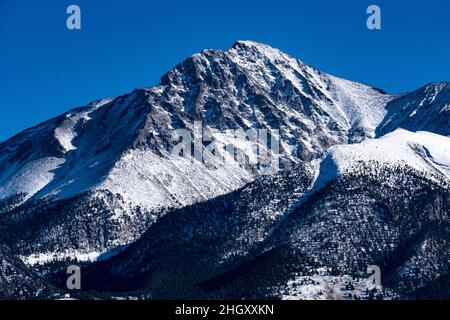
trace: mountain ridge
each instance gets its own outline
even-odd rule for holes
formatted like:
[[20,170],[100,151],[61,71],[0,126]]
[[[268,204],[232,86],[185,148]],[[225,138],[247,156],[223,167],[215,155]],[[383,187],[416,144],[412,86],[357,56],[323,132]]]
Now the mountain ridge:
[[[129,149],[150,148],[159,156],[166,153],[167,149],[173,146],[168,130],[176,129],[178,125],[192,129],[189,121],[201,120],[212,123],[220,128],[248,128],[248,124],[264,127],[269,126],[265,119],[269,110],[275,126],[285,125],[287,132],[283,141],[291,139],[292,143],[298,139],[292,134],[291,124],[283,121],[290,109],[277,110],[280,105],[264,98],[259,102],[253,99],[269,95],[264,91],[272,85],[276,86],[273,90],[294,90],[293,97],[298,97],[297,91],[301,84],[292,85],[297,79],[293,75],[282,85],[260,76],[250,78],[253,68],[257,68],[259,73],[263,72],[265,65],[259,65],[258,61],[268,59],[277,77],[284,78],[281,74],[285,67],[290,70],[289,62],[293,64],[295,68],[288,72],[296,72],[298,60],[268,46],[246,41],[236,42],[234,47],[226,51],[208,51],[191,56],[166,74],[160,85],[150,88],[136,89],[132,92],[113,99],[100,99],[83,108],[75,108],[66,113],[20,133],[0,144],[0,169],[2,158],[8,158],[8,151],[14,155],[9,156],[18,167],[16,171],[5,175],[5,169],[0,182],[13,179],[16,175],[26,174],[31,177],[35,166],[43,168],[33,175],[41,178],[42,182],[34,188],[27,183],[18,181],[19,185],[4,185],[0,196],[5,199],[5,189],[14,190],[19,194],[23,190],[36,198],[52,194],[71,195],[94,188],[103,181],[114,168],[114,162],[108,164],[104,161],[94,161],[107,148],[111,154],[106,156],[119,160]],[[66,177],[60,182],[52,178],[51,172],[61,166],[67,166],[66,155],[76,159],[84,146],[83,153],[92,159],[90,167],[78,169],[82,176],[85,171],[99,171],[87,177]],[[307,136],[302,137],[302,150],[291,151],[295,144],[282,145],[289,162],[296,161],[298,157],[309,159],[324,151],[324,147],[337,142],[332,134],[327,134],[329,142],[314,141],[312,147]],[[209,70],[209,80],[219,85],[219,90],[199,94],[196,90],[201,90],[194,85],[202,79],[193,80],[197,74],[196,69],[204,68],[201,61],[206,64],[216,64],[216,69]],[[281,96],[273,98],[280,100],[282,104],[294,104],[299,105],[312,104],[308,94],[289,103]],[[32,144],[38,148],[34,153],[45,163],[33,163],[33,158],[23,165]],[[234,98],[235,94],[228,95],[229,85],[242,85],[240,98]],[[225,103],[231,103],[233,108],[219,107],[223,102],[217,101],[213,96],[218,93],[223,95]],[[340,111],[334,114],[344,126],[348,126],[348,117]],[[227,70],[239,71],[244,80],[229,75]],[[100,130],[110,130],[101,137],[86,137],[89,130],[92,136],[98,134]],[[182,88],[176,86],[183,81],[182,74],[191,79]],[[102,122],[102,117],[112,123],[116,122],[116,129]],[[252,89],[248,84],[254,87],[258,80],[261,93]],[[197,103],[202,110],[202,114],[191,107]],[[302,114],[294,114],[293,119],[302,119],[306,121]],[[309,73],[313,69],[303,64],[299,65]],[[249,96],[244,104],[235,101],[245,99],[247,89]],[[87,147],[98,148],[94,154],[88,152]],[[249,177],[244,171],[241,176],[246,182]],[[308,128],[309,122],[300,123],[302,128]],[[124,123],[133,130],[120,129]],[[95,176],[98,181],[93,184],[88,180]],[[342,126],[327,118],[332,126]],[[246,63],[245,59],[256,59],[251,64]],[[95,167],[96,162],[104,163],[103,167]],[[3,169],[7,163],[11,169],[10,161],[3,161]],[[186,72],[179,74],[179,68],[185,68]],[[238,105],[243,111],[233,111]],[[185,95],[197,94],[195,99]],[[267,102],[271,104],[270,108],[263,106]],[[90,138],[92,146],[85,145]],[[123,193],[124,189],[119,186],[119,193]],[[308,114],[316,111],[302,110]],[[163,131],[163,136],[158,136],[158,131]],[[117,141],[110,140],[116,134]],[[80,187],[73,183],[78,179]],[[243,184],[234,182],[235,187]],[[220,78],[231,77],[229,81]],[[261,108],[261,113],[255,114],[255,112]],[[164,125],[168,119],[170,126]],[[41,150],[41,146],[50,146]],[[306,89],[312,88],[308,83]],[[72,142],[79,144],[76,148]],[[337,139],[345,140],[343,136]],[[40,180],[35,176],[34,181]],[[325,124],[318,123],[321,127]],[[172,86],[168,85],[172,81]]]

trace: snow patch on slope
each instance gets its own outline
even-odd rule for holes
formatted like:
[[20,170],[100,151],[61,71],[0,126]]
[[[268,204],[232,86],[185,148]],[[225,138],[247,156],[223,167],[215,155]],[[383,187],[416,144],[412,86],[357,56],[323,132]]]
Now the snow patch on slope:
[[[53,179],[55,170],[66,161],[62,158],[48,157],[26,163],[23,167],[17,169],[15,165],[10,167],[6,172],[2,172],[0,179],[0,199],[5,199],[19,193],[27,193],[26,200],[36,192],[46,186]],[[12,172],[12,176],[8,174]]]
[[66,152],[71,151],[76,149],[72,142],[78,135],[76,126],[82,121],[86,122],[90,120],[89,114],[104,105],[110,102],[112,99],[102,99],[91,103],[89,107],[78,112],[70,112],[65,115],[65,119],[59,127],[55,128],[54,133],[55,137]]
[[204,201],[216,196],[235,190],[253,179],[250,173],[236,163],[216,163],[212,166],[206,166],[202,163],[189,158],[177,157],[161,157],[147,151],[139,150],[129,150],[114,167],[104,182],[99,185],[97,189],[107,189],[114,193],[119,193],[126,199],[133,203],[143,205],[148,208],[187,205],[197,201]]
[[334,99],[336,99],[349,120],[351,127],[361,127],[371,132],[373,138],[374,136],[373,132],[385,116],[387,112],[384,106],[396,97],[391,95],[383,94],[366,85],[328,75],[331,80]]
[[75,251],[67,251],[63,252],[53,252],[34,254],[27,256],[20,256],[20,258],[27,266],[42,265],[55,261],[62,261],[67,259],[71,259],[76,260],[80,262],[91,262],[96,261],[98,257],[103,253],[101,252],[96,252],[82,253]]
[[314,189],[321,188],[328,182],[348,173],[353,172],[360,162],[366,163],[376,161],[380,166],[384,165],[388,166],[397,165],[409,166],[417,170],[441,175],[450,180],[450,138],[424,131],[415,133],[402,129],[397,130],[380,138],[367,140],[357,144],[335,146],[331,148],[327,156],[321,165],[320,173],[315,185]]

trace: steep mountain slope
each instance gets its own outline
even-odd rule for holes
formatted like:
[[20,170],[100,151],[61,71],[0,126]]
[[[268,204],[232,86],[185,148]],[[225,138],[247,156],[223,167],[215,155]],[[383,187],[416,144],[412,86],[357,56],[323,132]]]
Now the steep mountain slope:
[[[292,188],[306,178],[290,172],[279,178],[254,182],[241,191],[203,203],[177,210],[152,225],[142,238],[113,259],[94,265],[86,275],[90,288],[123,290],[139,288],[154,298],[194,298],[198,297],[245,298],[280,297],[288,282],[299,276],[317,276],[316,269],[323,266],[334,276],[364,277],[368,265],[377,264],[382,268],[385,284],[403,297],[412,296],[418,290],[435,282],[450,266],[444,252],[449,252],[450,180],[445,172],[437,169],[429,159],[439,159],[439,164],[444,168],[450,164],[450,139],[430,133],[412,133],[400,129],[384,138],[363,142],[359,144],[335,147],[321,165],[320,174],[314,187],[310,183],[295,193]],[[268,210],[260,210],[262,203],[270,203],[270,199],[289,199]],[[395,155],[385,157],[388,147],[395,150]],[[247,190],[251,190],[250,195],[257,200],[248,202]],[[412,164],[406,163],[403,159],[410,159]],[[428,246],[434,247],[431,251],[424,249]],[[427,156],[422,152],[428,150]]]
[[[82,130],[86,124],[91,119],[89,115],[108,103],[107,99],[90,104],[86,107],[70,111],[66,114],[38,125],[23,132],[2,143],[0,147],[0,199],[6,199],[18,194],[23,195],[22,200],[25,200],[44,188],[53,181],[58,170],[65,161],[66,154],[75,149],[71,142],[79,136],[77,132]],[[91,167],[92,163],[77,163],[81,168],[79,175],[85,170],[90,172],[92,181],[106,172],[100,169]],[[115,152],[111,149],[111,155]]]
[[380,124],[376,131],[379,137],[400,127],[412,131],[424,130],[440,134],[446,136],[450,135],[450,82],[443,82],[441,83],[431,83],[413,92],[404,95],[399,98],[392,101],[387,104],[387,108],[388,112],[386,116]]
[[[115,280],[111,281],[100,276],[101,273],[108,277],[109,269],[103,270],[104,266],[109,266],[109,262],[98,268],[102,269],[90,279],[89,272],[85,270],[84,279],[86,287],[92,286],[91,280],[105,289],[116,288],[122,284],[131,287],[136,285],[142,277],[151,276],[158,284],[159,294],[171,294],[172,290],[165,292],[167,288],[181,281],[190,283],[203,280],[216,273],[220,269],[241,259],[261,243],[270,233],[274,225],[278,224],[287,210],[306,192],[311,188],[314,175],[312,167],[299,167],[294,170],[274,176],[264,176],[236,191],[216,198],[179,209],[174,209],[156,222],[140,239],[112,260],[117,262],[112,273]],[[195,290],[191,293],[184,290],[179,294],[198,294]],[[122,275],[126,279],[119,279]]]
[[106,191],[92,191],[65,199],[41,199],[30,201],[23,205],[0,216],[0,242],[7,243],[14,251],[16,255],[20,255],[25,262],[32,264],[40,263],[69,258],[82,260],[92,260],[104,253],[122,245],[130,243],[136,239],[155,221],[164,214],[165,210],[160,210],[149,212],[138,206],[133,207],[119,195],[115,195]]
[[206,50],[187,59],[163,77],[159,86],[137,90],[112,100],[102,100],[69,112],[23,132],[0,145],[0,198],[4,199],[19,194],[29,197],[40,198],[50,195],[68,197],[90,190],[104,189],[120,194],[129,201],[152,208],[187,204],[228,192],[251,180],[261,168],[251,169],[232,164],[213,163],[211,167],[200,166],[196,163],[176,162],[169,156],[176,142],[172,138],[173,130],[184,128],[194,133],[194,121],[202,121],[205,130],[212,128],[223,130],[213,135],[213,139],[223,147],[231,143],[239,147],[246,144],[245,138],[226,135],[225,129],[281,129],[281,140],[282,165],[287,166],[300,160],[310,160],[323,154],[329,146],[370,136],[385,114],[384,105],[393,98],[368,86],[340,79],[323,73],[271,47],[253,42],[244,41],[237,43],[228,51]]

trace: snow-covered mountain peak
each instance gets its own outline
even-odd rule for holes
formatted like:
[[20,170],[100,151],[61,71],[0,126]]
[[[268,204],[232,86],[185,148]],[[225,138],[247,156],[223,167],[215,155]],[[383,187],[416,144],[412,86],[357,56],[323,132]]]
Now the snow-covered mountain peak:
[[303,64],[297,59],[277,49],[266,44],[248,40],[242,41],[241,40],[235,42],[233,46],[227,51],[232,53],[236,53],[240,56],[247,57],[262,58],[268,59],[273,62],[277,61],[280,62],[289,62],[295,64]]
[[[300,163],[323,157],[331,146],[358,142],[374,135],[374,129],[381,130],[379,124],[383,122],[388,129],[398,127],[397,117],[407,108],[414,110],[422,108],[432,115],[436,113],[442,124],[448,119],[449,107],[448,84],[436,84],[410,95],[392,96],[372,87],[326,74],[275,48],[252,41],[238,41],[229,50],[205,50],[186,59],[164,75],[159,86],[140,89],[116,98],[97,101],[85,107],[72,110],[63,115],[21,133],[0,145],[0,200],[21,192],[38,199],[49,195],[69,197],[86,191],[104,189],[120,194],[130,202],[143,203],[151,207],[183,205],[196,201],[210,198],[235,189],[258,176],[259,169],[246,164],[238,167],[216,163],[213,167],[197,162],[171,159],[170,154],[176,143],[172,137],[175,129],[185,129],[192,133],[196,122],[201,122],[204,130],[219,130],[211,138],[225,146],[248,146],[248,140],[231,136],[225,131],[233,129],[275,129],[280,131],[280,167],[286,170]],[[386,120],[386,113],[395,120]],[[450,127],[440,125],[446,131]]]
[[[244,128],[253,127],[275,127],[283,130],[288,141],[298,127],[302,127],[305,134],[310,130],[324,131],[334,136],[338,135],[341,141],[360,141],[366,137],[373,137],[375,129],[386,114],[385,106],[387,102],[395,98],[375,88],[329,75],[301,62],[293,57],[267,45],[249,41],[238,41],[232,48],[225,51],[219,50],[206,50],[187,59],[163,76],[160,84],[168,88],[166,92],[171,95],[171,102],[177,101],[176,107],[196,118],[209,122],[214,126],[225,120],[228,126]],[[309,141],[303,148],[303,158],[308,158],[319,149],[323,153],[324,147],[317,141]],[[290,149],[297,149],[292,144],[288,143]],[[310,140],[312,136],[308,134],[305,140]]]
[[232,48],[236,49],[237,48],[241,47],[246,48],[257,48],[265,50],[269,49],[270,50],[275,50],[280,51],[268,45],[263,43],[250,40],[238,40],[233,44]]
[[[276,86],[282,80],[292,85],[296,93],[323,103],[320,107],[338,121],[344,127],[350,131],[350,141],[359,141],[366,136],[373,137],[375,129],[386,115],[385,104],[398,96],[386,94],[382,91],[364,84],[343,79],[323,72],[279,50],[266,45],[251,41],[238,41],[229,52],[236,62],[245,69],[249,69],[252,75],[273,75],[269,80],[268,87]],[[262,76],[257,78],[255,82],[265,82],[267,77]]]
[[[178,265],[186,245],[208,259],[191,259],[197,254],[184,256],[190,261],[197,261],[215,273],[215,269],[204,263],[218,257],[221,264],[240,260],[239,255],[252,252],[269,238],[291,218],[319,217],[320,228],[308,236],[308,228],[292,233],[312,239],[322,239],[323,235],[338,235],[340,254],[336,256],[340,266],[343,258],[357,256],[340,240],[356,221],[381,216],[379,209],[401,206],[414,200],[412,207],[404,213],[406,217],[412,216],[422,199],[407,198],[415,185],[424,182],[417,190],[427,202],[437,204],[432,216],[448,215],[449,196],[433,192],[433,185],[448,186],[450,179],[450,126],[450,96],[448,83],[430,84],[409,94],[394,96],[367,85],[339,78],[322,72],[275,48],[251,41],[239,41],[229,50],[205,50],[186,59],[164,75],[159,85],[135,90],[116,98],[96,101],[84,107],[77,108],[25,131],[0,144],[0,211],[3,239],[15,246],[22,256],[37,260],[45,257],[90,256],[126,245],[140,237],[145,230],[156,224],[156,237],[149,247],[164,254],[150,254],[151,260],[142,260],[144,267]],[[253,161],[255,143],[247,136],[238,134],[234,130],[263,129],[279,131],[279,151],[269,150],[269,157],[279,162],[273,176],[261,176],[264,163]],[[304,257],[323,251],[324,242],[295,242],[297,246],[310,250]],[[191,138],[180,156],[172,152],[179,146],[178,129]],[[359,239],[359,227],[356,236],[343,237],[353,243],[380,243],[370,237]],[[256,142],[260,156],[276,139],[269,137],[267,143]],[[165,261],[165,243],[169,245],[168,253],[177,257]],[[212,151],[221,157],[211,157],[206,153]],[[384,197],[384,206],[378,206],[378,201]],[[315,214],[314,204],[322,201]],[[245,154],[236,162],[235,154]],[[311,225],[300,220],[299,226]],[[200,250],[206,242],[206,251]]]

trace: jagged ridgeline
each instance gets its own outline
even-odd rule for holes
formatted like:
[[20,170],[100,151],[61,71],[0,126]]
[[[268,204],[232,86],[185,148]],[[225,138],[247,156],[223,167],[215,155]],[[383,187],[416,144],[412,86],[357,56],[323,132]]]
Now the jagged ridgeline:
[[[140,89],[116,98],[96,101],[26,130],[0,144],[0,227],[1,259],[5,262],[0,275],[0,298],[51,298],[65,290],[65,266],[75,263],[82,264],[83,290],[77,293],[83,297],[135,296],[149,298],[273,298],[296,299],[387,298],[449,298],[449,269],[450,83],[431,83],[411,93],[393,95],[367,85],[339,78],[320,71],[270,46],[250,41],[238,41],[228,50],[205,50],[188,58],[163,76],[159,85]],[[257,147],[278,163],[277,170],[268,176],[249,152],[253,147],[247,136],[229,133],[261,129],[279,132],[279,149],[271,149],[257,141]],[[224,157],[213,157],[206,162],[192,154],[174,155],[173,151],[180,141],[173,133],[181,130],[195,137],[199,128],[210,135],[193,149],[205,155],[211,142],[219,146],[215,152]],[[369,291],[365,279],[368,265],[380,266],[384,285],[377,292]],[[225,160],[230,145],[245,157]]]

